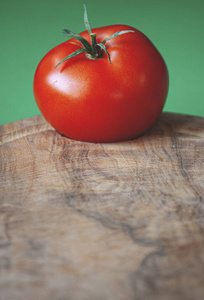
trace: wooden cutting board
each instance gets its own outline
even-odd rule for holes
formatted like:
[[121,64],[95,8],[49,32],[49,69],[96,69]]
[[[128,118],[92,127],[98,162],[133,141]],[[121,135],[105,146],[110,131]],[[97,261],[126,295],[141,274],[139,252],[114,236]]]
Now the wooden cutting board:
[[204,118],[167,113],[163,113],[154,127],[143,136],[131,141],[108,144],[93,144],[71,140],[62,136],[52,129],[40,116],[8,124],[0,127],[1,138],[0,155],[1,162],[0,181],[0,300],[157,300],[204,300]]

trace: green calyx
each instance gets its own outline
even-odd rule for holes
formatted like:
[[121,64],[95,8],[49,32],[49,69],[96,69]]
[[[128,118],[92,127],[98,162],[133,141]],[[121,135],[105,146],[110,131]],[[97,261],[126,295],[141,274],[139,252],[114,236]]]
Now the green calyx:
[[109,62],[111,65],[111,61],[110,56],[107,50],[105,45],[106,41],[107,41],[117,36],[131,32],[135,32],[132,30],[125,30],[116,32],[111,36],[107,38],[101,43],[97,43],[96,37],[96,33],[92,33],[89,21],[87,12],[86,5],[84,5],[84,20],[85,26],[90,35],[91,39],[91,44],[84,38],[78,34],[76,34],[73,32],[69,30],[65,29],[62,31],[62,34],[75,39],[79,41],[82,45],[83,46],[67,56],[55,66],[55,68],[60,64],[65,61],[82,53],[86,53],[87,57],[91,59],[97,59],[103,56],[104,52],[108,55]]

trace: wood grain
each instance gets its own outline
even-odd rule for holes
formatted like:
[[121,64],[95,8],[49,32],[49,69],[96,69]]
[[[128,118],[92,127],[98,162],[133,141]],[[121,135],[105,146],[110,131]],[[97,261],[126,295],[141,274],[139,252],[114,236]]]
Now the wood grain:
[[110,300],[199,300],[204,299],[204,143],[204,118],[167,113],[163,113],[153,128],[140,138],[126,142],[107,144],[91,144],[68,139],[55,132],[40,116],[0,126],[0,169],[0,300],[8,300]]

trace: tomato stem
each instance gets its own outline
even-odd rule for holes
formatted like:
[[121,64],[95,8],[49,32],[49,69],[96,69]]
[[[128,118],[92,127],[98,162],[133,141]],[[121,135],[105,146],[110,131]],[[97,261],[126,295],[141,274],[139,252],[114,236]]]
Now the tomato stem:
[[85,52],[87,57],[90,59],[98,59],[102,57],[105,51],[106,55],[107,54],[109,61],[109,63],[111,63],[111,59],[105,45],[106,41],[107,41],[120,35],[132,32],[135,32],[132,30],[125,30],[116,32],[111,36],[107,38],[101,43],[97,43],[96,37],[96,33],[92,33],[88,18],[86,6],[84,3],[84,20],[85,26],[90,35],[91,39],[91,44],[84,38],[81,35],[73,33],[72,31],[65,29],[61,33],[70,37],[70,38],[74,38],[80,42],[84,48],[80,48],[75,51],[67,56],[55,66],[55,68],[60,64],[67,60]]
[[91,36],[92,50],[93,55],[96,56],[97,52],[96,54],[96,47],[97,43],[96,38],[96,33],[91,33],[90,36]]

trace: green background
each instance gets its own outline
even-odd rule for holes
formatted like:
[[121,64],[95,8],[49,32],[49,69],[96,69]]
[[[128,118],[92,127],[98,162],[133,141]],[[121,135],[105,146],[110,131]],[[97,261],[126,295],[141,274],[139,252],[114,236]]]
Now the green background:
[[66,40],[65,36],[61,35],[61,29],[66,28],[78,33],[84,30],[83,15],[83,4],[86,2],[91,28],[114,24],[125,24],[130,25],[140,30],[149,37],[163,56],[167,64],[170,77],[170,89],[164,111],[188,114],[204,117],[204,61],[203,57],[204,51],[204,0],[105,0],[101,1],[81,0],[70,1],[66,0],[2,0],[0,8],[1,44],[0,48],[1,57],[0,76],[1,80],[0,91],[0,125],[40,114],[34,99],[32,87],[34,72],[40,60],[50,49]]

